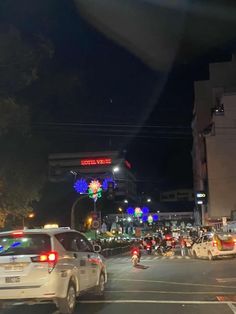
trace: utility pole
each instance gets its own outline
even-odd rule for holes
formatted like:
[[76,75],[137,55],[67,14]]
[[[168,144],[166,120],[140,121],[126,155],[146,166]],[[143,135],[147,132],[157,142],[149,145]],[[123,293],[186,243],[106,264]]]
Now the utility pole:
[[76,207],[80,200],[87,198],[88,195],[86,193],[85,195],[83,194],[79,196],[74,202],[71,208],[71,229],[74,229],[75,227],[75,211]]

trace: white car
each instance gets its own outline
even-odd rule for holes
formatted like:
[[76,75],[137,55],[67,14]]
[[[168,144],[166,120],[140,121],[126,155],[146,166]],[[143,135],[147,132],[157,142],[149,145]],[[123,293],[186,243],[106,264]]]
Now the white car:
[[216,259],[218,257],[226,256],[230,256],[235,257],[236,255],[236,242],[235,240],[230,233],[206,233],[196,241],[193,245],[191,250],[192,254],[195,258],[201,257],[202,258],[207,258],[210,260]]
[[54,302],[62,314],[69,314],[73,313],[76,303],[76,298],[82,293],[91,290],[98,295],[102,295],[104,291],[104,287],[107,280],[107,272],[103,257],[97,253],[102,249],[98,245],[92,246],[83,234],[68,228],[56,228],[54,229],[37,229],[18,231],[4,232],[0,232],[0,302],[1,306],[17,303],[32,304],[43,302]]

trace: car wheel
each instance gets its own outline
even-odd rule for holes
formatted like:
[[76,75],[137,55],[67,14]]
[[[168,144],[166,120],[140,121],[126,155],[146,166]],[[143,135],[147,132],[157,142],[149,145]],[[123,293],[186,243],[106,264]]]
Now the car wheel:
[[95,295],[98,296],[102,296],[104,295],[105,285],[105,274],[103,273],[101,273],[99,278],[99,282],[98,286],[95,287]]
[[67,294],[65,298],[59,298],[57,301],[59,312],[62,314],[72,314],[74,311],[76,304],[76,291],[75,284],[71,281],[70,280],[68,287]]
[[214,260],[214,258],[211,252],[209,250],[208,254],[208,258],[210,261]]

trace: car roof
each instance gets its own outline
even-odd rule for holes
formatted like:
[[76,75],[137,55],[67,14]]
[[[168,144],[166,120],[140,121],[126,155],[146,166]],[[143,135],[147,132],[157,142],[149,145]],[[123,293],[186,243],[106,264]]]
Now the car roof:
[[19,232],[20,234],[21,232],[24,234],[43,234],[52,235],[50,236],[57,234],[67,232],[74,232],[81,233],[76,230],[71,229],[68,227],[60,227],[58,228],[52,228],[46,229],[48,228],[32,229],[10,230],[8,231],[0,232],[0,236],[3,235],[7,235]]

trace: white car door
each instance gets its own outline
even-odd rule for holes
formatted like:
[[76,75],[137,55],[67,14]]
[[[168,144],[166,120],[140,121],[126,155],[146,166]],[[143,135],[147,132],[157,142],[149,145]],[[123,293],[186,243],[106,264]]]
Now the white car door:
[[93,251],[93,247],[90,242],[86,239],[86,237],[81,234],[78,234],[78,239],[77,237],[79,251],[84,253],[85,254],[87,259],[86,262],[86,266],[88,277],[88,286],[89,288],[94,287],[97,283],[98,278],[101,265],[101,262],[99,257],[98,254]]
[[56,235],[57,240],[60,242],[70,256],[70,262],[68,263],[72,263],[73,271],[76,271],[76,274],[79,280],[80,290],[85,290],[89,288],[89,276],[87,264],[88,256],[87,258],[87,253],[80,250],[79,251],[78,240],[78,233],[76,232],[65,232]]

